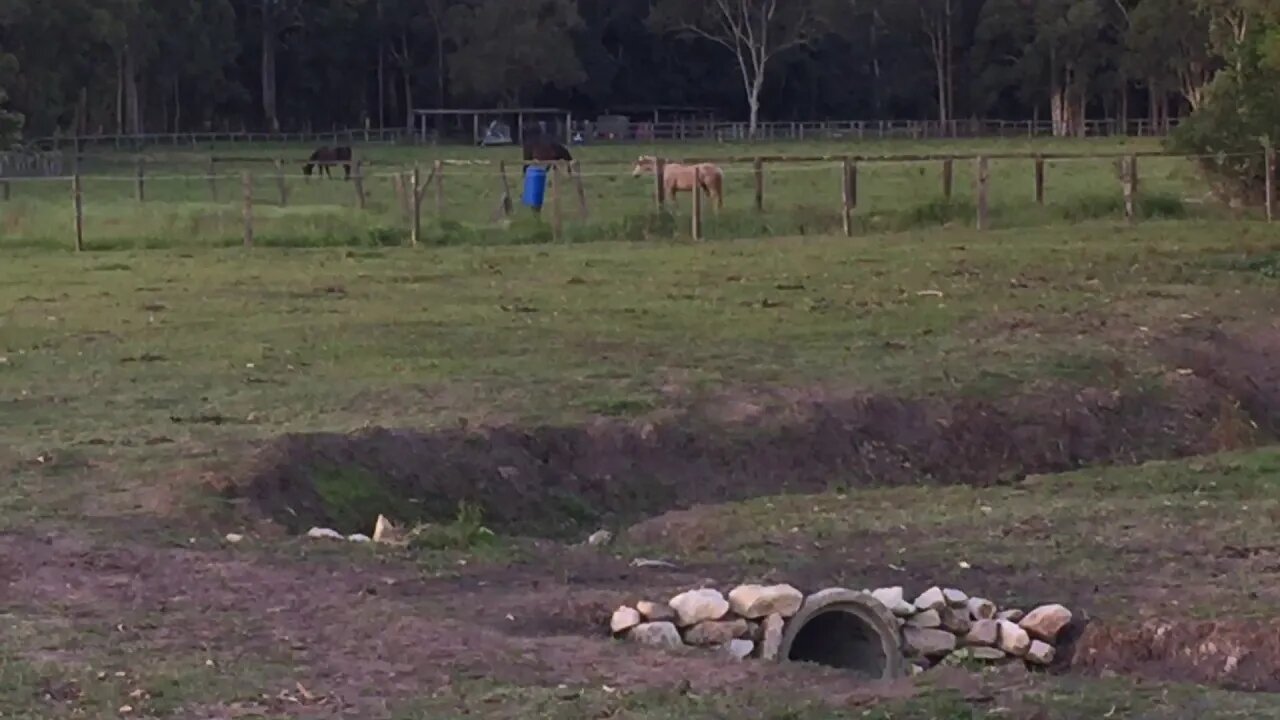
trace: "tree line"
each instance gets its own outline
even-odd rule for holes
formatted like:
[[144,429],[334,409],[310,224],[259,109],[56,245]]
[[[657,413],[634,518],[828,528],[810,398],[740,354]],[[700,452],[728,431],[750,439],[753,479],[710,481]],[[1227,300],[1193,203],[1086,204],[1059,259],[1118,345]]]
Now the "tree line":
[[413,108],[558,106],[586,116],[630,106],[710,106],[722,117],[792,119],[960,119],[978,116],[1052,120],[1057,134],[1079,133],[1086,116],[1159,121],[1201,107],[1211,79],[1233,62],[1231,52],[1254,30],[1247,18],[1269,11],[1274,0],[56,0],[0,0],[0,132],[24,125],[26,135],[167,132],[248,128],[265,130],[410,125]]

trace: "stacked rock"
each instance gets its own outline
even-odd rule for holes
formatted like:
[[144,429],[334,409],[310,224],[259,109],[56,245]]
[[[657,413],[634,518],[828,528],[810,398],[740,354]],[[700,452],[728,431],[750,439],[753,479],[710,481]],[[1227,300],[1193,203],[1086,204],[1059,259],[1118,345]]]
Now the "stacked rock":
[[614,612],[610,625],[613,635],[646,645],[673,648],[688,646],[715,649],[739,660],[751,657],[775,661],[781,644],[786,620],[798,613],[805,596],[793,586],[742,585],[731,591],[727,598],[718,590],[705,588],[679,594],[665,604],[643,601],[633,607],[623,606]]
[[[952,588],[932,587],[909,602],[903,587],[887,587],[868,592],[898,620],[904,654],[914,672],[921,672],[944,662],[951,664],[969,661],[981,663],[1023,662],[1030,666],[1048,666],[1054,661],[1058,639],[1073,619],[1071,611],[1059,604],[1041,606],[1026,614],[1017,609],[999,609],[995,603]],[[791,585],[743,585],[735,588],[726,596],[716,589],[704,588],[681,593],[666,603],[644,601],[615,610],[609,626],[614,636],[642,644],[668,648],[691,647],[713,649],[735,659],[777,660],[788,621],[800,611],[806,596]]]
[[933,587],[908,603],[901,587],[875,589],[871,594],[896,616],[902,629],[904,647],[908,657],[918,669],[926,669],[944,661],[959,662],[970,660],[985,662],[1020,660],[1034,666],[1047,666],[1054,661],[1056,641],[1072,619],[1071,611],[1059,604],[1042,606],[1025,615],[1017,609],[1000,610],[989,600],[969,596],[960,590]]

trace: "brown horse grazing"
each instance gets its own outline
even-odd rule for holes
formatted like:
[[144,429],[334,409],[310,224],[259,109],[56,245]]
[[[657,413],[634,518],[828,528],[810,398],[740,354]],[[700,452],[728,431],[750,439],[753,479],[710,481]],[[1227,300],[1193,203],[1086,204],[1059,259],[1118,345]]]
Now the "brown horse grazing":
[[345,179],[349,180],[351,176],[352,151],[350,147],[344,146],[332,148],[326,146],[318,149],[312,153],[303,169],[304,176],[311,178],[314,167],[319,166],[321,172],[327,177],[332,177],[330,169],[332,165],[342,163],[345,173]]
[[[694,165],[685,165],[666,161],[663,167],[663,186],[666,194],[675,205],[677,201],[677,192],[693,192],[699,187],[707,196],[714,200],[716,211],[723,209],[723,171],[717,165],[710,163],[702,163]],[[652,156],[640,156],[633,170],[633,177],[656,173],[657,159]]]

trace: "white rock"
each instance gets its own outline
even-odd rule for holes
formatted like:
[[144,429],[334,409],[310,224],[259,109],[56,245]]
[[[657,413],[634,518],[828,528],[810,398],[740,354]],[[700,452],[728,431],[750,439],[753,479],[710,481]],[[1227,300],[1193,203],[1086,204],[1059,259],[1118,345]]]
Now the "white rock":
[[981,661],[990,662],[1001,661],[1007,659],[1007,654],[1003,651],[994,647],[977,646],[967,649],[970,655],[973,659]]
[[610,544],[614,536],[610,531],[601,529],[597,531],[589,536],[587,540],[587,544],[594,547],[603,546]]
[[749,640],[739,639],[735,639],[723,646],[724,651],[735,660],[744,660],[750,656],[755,648],[755,643]]
[[979,620],[973,623],[969,631],[964,638],[964,644],[970,646],[980,646],[991,647],[997,644],[999,637],[999,630],[1000,626],[998,621],[987,619],[989,620]]
[[654,569],[677,569],[677,565],[668,561],[640,558],[635,558],[630,562],[630,566],[635,568]]
[[959,608],[965,607],[969,598],[967,594],[957,589],[949,588],[943,590],[944,598],[949,606]]
[[917,598],[913,603],[917,609],[921,611],[933,609],[938,610],[946,606],[947,602],[942,590],[936,586],[928,590]]
[[1030,649],[1031,639],[1027,632],[1013,622],[1007,621],[998,621],[1000,627],[998,647],[1007,653],[1016,657],[1024,657]]
[[328,539],[345,540],[344,536],[336,531],[328,528],[312,527],[307,533],[307,538],[318,539]]
[[224,538],[226,542],[232,544],[236,544],[242,542],[244,538],[243,534],[233,533],[227,533]]
[[871,593],[872,597],[882,603],[896,616],[905,617],[915,614],[916,610],[915,606],[905,600],[904,592],[902,587],[879,588]]
[[721,620],[729,611],[730,607],[729,603],[720,591],[713,589],[705,588],[681,593],[670,601],[669,605],[676,613],[678,624],[682,627],[692,626],[701,622]]
[[684,633],[684,640],[686,644],[702,647],[712,647],[724,645],[735,639],[743,639],[750,632],[750,627],[746,620],[739,619],[723,621],[705,621],[689,628]]
[[642,601],[636,604],[636,609],[645,620],[650,622],[673,621],[676,619],[676,612],[668,605],[646,601]]
[[946,630],[962,637],[968,633],[971,628],[972,623],[969,618],[967,609],[958,609],[947,607],[940,612],[941,622],[941,627]]
[[373,542],[369,536],[359,533],[348,535],[346,539],[351,542],[361,544]]
[[1024,617],[1025,613],[1018,609],[1007,609],[997,613],[996,618],[998,620],[1003,620],[1016,623]]
[[372,538],[375,543],[399,545],[405,542],[402,534],[397,526],[388,518],[380,514],[377,518]]
[[921,628],[940,628],[942,623],[940,613],[936,610],[931,609],[919,613],[911,617],[907,621],[907,626]]
[[976,620],[990,620],[996,617],[997,608],[995,604],[988,600],[980,598],[976,598],[970,597],[966,604],[971,619]]
[[1070,610],[1058,603],[1037,608],[1028,614],[1018,624],[1034,638],[1051,643],[1055,642],[1061,632],[1072,621],[1072,614]]
[[759,619],[774,614],[787,618],[794,616],[799,610],[804,600],[804,595],[797,589],[789,585],[762,586],[758,585],[742,585],[732,590],[728,597],[731,609],[738,615],[748,619]]
[[630,641],[649,646],[673,649],[679,649],[683,647],[683,642],[675,625],[669,622],[655,622],[637,625],[628,632],[627,637]]
[[767,661],[777,660],[781,647],[785,625],[785,620],[779,615],[772,615],[764,619],[762,626],[762,633],[760,645],[760,658]]
[[1055,647],[1039,640],[1033,640],[1027,653],[1026,660],[1030,663],[1035,665],[1046,666],[1052,664],[1055,654]]
[[614,634],[623,633],[641,624],[642,622],[641,614],[635,609],[625,606],[621,606],[613,613],[610,624],[611,630]]
[[908,653],[913,655],[934,658],[944,656],[956,649],[957,645],[957,638],[952,634],[942,630],[922,628],[908,626],[903,630],[904,642]]

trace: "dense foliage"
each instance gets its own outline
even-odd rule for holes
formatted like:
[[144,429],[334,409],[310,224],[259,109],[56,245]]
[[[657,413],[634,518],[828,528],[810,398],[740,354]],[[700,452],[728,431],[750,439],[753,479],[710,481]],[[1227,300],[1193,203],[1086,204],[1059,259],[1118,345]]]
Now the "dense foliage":
[[1212,24],[1212,48],[1226,60],[1225,67],[1205,89],[1199,110],[1174,134],[1171,145],[1180,151],[1206,155],[1200,164],[1208,171],[1220,194],[1231,199],[1252,202],[1259,199],[1265,186],[1266,163],[1260,147],[1280,145],[1280,2],[1273,0],[1201,0],[1208,6],[1216,5],[1222,9]]
[[555,105],[588,115],[628,106],[711,105],[723,116],[781,119],[1052,117],[1061,135],[1079,132],[1084,116],[1163,118],[1200,104],[1204,87],[1225,58],[1209,51],[1208,37],[1226,32],[1222,19],[1240,5],[1261,0],[361,0],[0,0],[0,56],[12,66],[0,78],[13,110],[26,116],[28,133],[169,131],[243,126],[262,129],[405,124],[412,107]]

